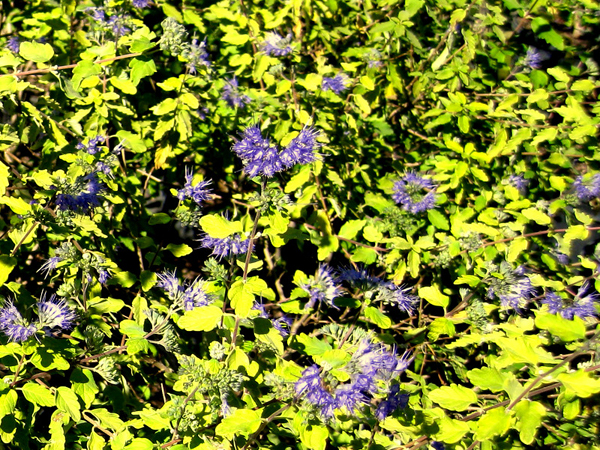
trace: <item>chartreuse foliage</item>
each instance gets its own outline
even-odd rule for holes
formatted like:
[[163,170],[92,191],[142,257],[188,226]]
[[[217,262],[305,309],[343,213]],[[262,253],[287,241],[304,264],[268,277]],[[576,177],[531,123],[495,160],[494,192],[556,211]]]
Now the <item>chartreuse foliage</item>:
[[478,448],[597,448],[600,382],[598,375],[598,215],[600,192],[597,40],[600,7],[591,1],[457,0],[283,1],[3,0],[0,15],[0,152],[0,284],[4,301],[0,314],[0,439],[12,449],[173,449]]

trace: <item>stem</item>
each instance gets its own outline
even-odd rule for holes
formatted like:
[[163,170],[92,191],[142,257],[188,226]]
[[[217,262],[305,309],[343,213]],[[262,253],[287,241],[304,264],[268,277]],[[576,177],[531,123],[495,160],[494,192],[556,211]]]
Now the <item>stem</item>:
[[[251,234],[249,238],[249,244],[244,266],[243,279],[244,284],[247,280],[248,270],[254,244],[254,239],[257,231],[258,225],[259,220],[261,216],[260,210],[256,210],[256,215],[254,220],[253,227]],[[264,195],[264,191],[266,187],[266,181],[264,178],[261,183],[261,196]]]
[[[77,64],[71,64],[69,65],[60,66],[56,66],[46,69],[36,69],[27,71],[11,73],[4,74],[0,74],[0,78],[6,76],[10,76],[21,77],[29,75],[34,75],[50,73],[56,71],[76,68]],[[141,55],[141,53],[130,53],[125,55],[117,56],[100,60],[94,61],[94,63],[99,64],[124,59],[132,58]]]
[[279,416],[288,409],[290,408],[291,404],[288,404],[276,411],[263,421],[260,426],[258,430],[254,433],[250,437],[246,443],[240,450],[246,450],[256,439],[267,425],[273,420]]
[[13,387],[17,382],[17,378],[22,367],[23,363],[25,359],[25,354],[22,354],[20,359],[16,370],[14,376],[14,378],[11,384],[10,383],[10,387]]
[[31,233],[32,233],[35,228],[39,223],[39,222],[35,221],[27,231],[19,242],[15,247],[11,253],[10,256],[14,256],[20,247]]

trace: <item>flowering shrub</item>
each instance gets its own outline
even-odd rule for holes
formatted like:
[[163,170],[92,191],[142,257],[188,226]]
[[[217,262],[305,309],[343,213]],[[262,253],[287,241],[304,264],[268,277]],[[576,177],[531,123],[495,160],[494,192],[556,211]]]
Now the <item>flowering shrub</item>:
[[2,105],[0,180],[0,440],[10,448],[37,449],[353,449],[595,448],[599,447],[598,293],[600,180],[598,129],[596,36],[600,15],[594,2],[472,3],[417,0],[360,2],[234,2],[122,0],[39,0],[2,3],[0,27],[0,101]]

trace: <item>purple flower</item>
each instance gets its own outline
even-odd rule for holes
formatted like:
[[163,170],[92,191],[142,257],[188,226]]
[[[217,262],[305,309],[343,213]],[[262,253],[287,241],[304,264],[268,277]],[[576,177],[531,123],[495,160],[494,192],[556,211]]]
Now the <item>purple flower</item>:
[[110,26],[112,31],[114,35],[117,39],[132,30],[128,27],[130,16],[126,14],[116,14],[109,17],[108,22],[108,26]]
[[272,55],[277,57],[281,57],[286,55],[292,52],[293,48],[289,45],[293,37],[291,33],[287,34],[285,38],[281,37],[278,33],[272,32],[267,33],[265,40],[261,46],[266,55]]
[[182,56],[188,60],[187,66],[190,74],[194,75],[197,71],[197,66],[205,66],[206,68],[210,67],[211,63],[209,59],[208,54],[206,50],[206,45],[205,41],[198,43],[198,39],[193,39],[191,45],[186,45],[182,52]]
[[159,281],[156,285],[165,291],[170,300],[175,304],[181,306],[186,312],[197,307],[201,307],[209,305],[214,302],[214,297],[205,290],[205,280],[198,278],[191,282],[180,283],[175,271],[171,272],[166,271],[157,275]]
[[226,257],[233,255],[243,254],[247,253],[249,246],[250,239],[242,240],[241,235],[235,234],[224,238],[213,238],[207,235],[200,239],[201,248],[213,248],[212,254],[218,256],[219,258]]
[[338,281],[348,283],[354,288],[358,288],[364,291],[368,291],[372,289],[377,288],[381,285],[385,284],[381,278],[375,276],[371,276],[365,269],[344,268],[339,271],[338,277]]
[[95,172],[78,178],[75,183],[67,188],[68,192],[64,193],[58,194],[56,198],[56,205],[63,211],[68,210],[86,213],[91,209],[100,205],[98,194],[104,190],[104,185],[100,183]]
[[105,140],[104,136],[98,135],[93,138],[89,140],[87,146],[81,142],[77,144],[76,148],[80,150],[84,150],[89,154],[93,155],[100,151],[99,144],[104,144]]
[[394,192],[392,197],[395,202],[402,205],[405,210],[415,214],[431,209],[435,207],[435,191],[436,187],[431,180],[419,176],[412,172],[409,172],[401,179],[394,183]]
[[508,180],[508,184],[512,186],[522,193],[525,193],[529,184],[529,180],[527,180],[521,176],[513,174],[512,176],[511,174]]
[[104,284],[106,283],[111,276],[109,272],[106,270],[103,269],[99,271],[98,275],[98,279],[99,283]]
[[531,297],[535,295],[535,289],[532,285],[530,279],[524,275],[524,268],[521,266],[516,269],[512,270],[508,264],[505,263],[500,266],[500,277],[492,276],[488,282],[489,284],[487,295],[490,299],[499,298],[503,309],[513,309],[518,312],[527,305]]
[[367,339],[363,339],[347,366],[348,370],[357,375],[364,375],[359,386],[368,386],[367,380],[364,376],[368,376],[379,380],[388,381],[405,371],[411,363],[414,358],[411,358],[410,352],[406,352],[399,358],[394,350],[390,353],[382,343],[372,343]]
[[10,341],[22,343],[34,334],[38,331],[36,326],[27,322],[22,316],[12,302],[7,302],[0,310],[0,331],[8,337]]
[[99,8],[89,7],[91,8],[86,8],[86,10],[84,11],[91,13],[91,18],[96,22],[98,22],[104,24],[106,21],[106,14],[103,8]]
[[276,173],[284,169],[283,163],[279,155],[278,149],[276,145],[272,144],[268,138],[263,138],[258,126],[249,126],[244,132],[241,140],[234,144],[233,150],[245,165],[244,171],[248,176],[253,177],[259,175],[270,177]]
[[545,297],[541,300],[542,304],[547,304],[549,313],[554,314],[559,313],[563,318],[571,320],[576,316],[581,318],[594,317],[598,317],[598,312],[596,305],[598,302],[598,293],[585,294],[590,289],[590,284],[586,283],[579,289],[576,297],[572,301],[568,301],[551,291],[547,292]]
[[285,315],[284,315],[272,321],[273,328],[280,332],[281,336],[285,338],[289,335],[289,331],[293,323],[293,320]]
[[322,380],[320,376],[320,371],[319,366],[314,365],[304,370],[300,379],[296,382],[295,387],[296,393],[303,396],[312,404],[320,407],[321,415],[326,418],[333,417],[333,413],[335,406],[335,401],[332,395],[324,388]]
[[226,84],[223,90],[222,97],[227,103],[230,107],[235,108],[243,108],[252,101],[249,96],[240,93],[237,81],[235,77],[232,79],[226,80]]
[[400,386],[396,384],[392,386],[388,395],[387,399],[381,402],[378,406],[375,412],[375,416],[379,421],[383,421],[387,417],[394,412],[399,408],[403,409],[407,406],[409,399],[409,394],[401,394],[399,390]]
[[336,409],[346,408],[349,413],[354,414],[356,409],[362,404],[367,404],[369,401],[368,397],[359,389],[351,383],[339,386],[335,391],[335,396],[334,400]]
[[132,2],[133,6],[140,9],[145,8],[151,3],[151,0],[133,0]]
[[312,163],[318,159],[318,155],[313,152],[322,146],[316,139],[320,136],[320,132],[311,127],[304,127],[300,132],[298,136],[294,138],[282,152],[281,151],[280,157],[284,167],[289,168],[298,163],[303,164]]
[[19,53],[20,47],[20,40],[18,36],[11,36],[8,40],[6,46],[10,51],[16,54]]
[[589,201],[599,196],[600,196],[600,172],[588,178],[584,181],[583,176],[578,176],[574,182],[573,187],[575,190],[576,195],[580,201]]
[[339,94],[344,91],[347,87],[348,77],[344,74],[337,74],[334,78],[328,77],[323,77],[321,89],[325,91],[331,90],[337,94]]
[[186,168],[186,175],[185,173],[186,182],[183,189],[177,191],[177,197],[180,201],[184,201],[187,198],[191,198],[199,205],[206,201],[210,199],[212,193],[212,189],[207,189],[211,182],[209,181],[199,181],[196,185],[192,185],[194,175],[192,171]]
[[382,283],[377,289],[378,293],[377,294],[376,301],[378,301],[395,306],[404,311],[410,315],[413,313],[418,302],[419,298],[413,295],[407,293],[413,289],[409,287],[404,288],[388,281],[387,283]]
[[341,289],[339,285],[336,284],[331,269],[325,265],[320,265],[314,277],[311,276],[307,282],[301,284],[299,287],[309,294],[310,299],[305,308],[311,308],[318,302],[325,302],[331,306],[337,308],[334,303],[335,298],[339,297],[341,293]]
[[527,51],[525,59],[524,64],[532,69],[540,69],[542,66],[542,62],[548,59],[549,55],[547,53],[537,49],[537,48],[530,46]]
[[76,314],[68,305],[64,299],[59,300],[55,295],[52,295],[49,300],[45,300],[45,294],[43,294],[40,300],[37,304],[38,314],[38,326],[41,330],[45,328],[50,330],[57,329],[64,331],[70,330],[73,326],[76,319]]
[[258,317],[263,318],[268,318],[269,316],[263,304],[261,303],[255,303],[252,308],[254,310],[260,311]]
[[47,277],[49,273],[57,267],[58,263],[62,261],[64,259],[59,256],[55,256],[50,258],[42,265],[38,271],[39,272],[45,273],[45,278]]

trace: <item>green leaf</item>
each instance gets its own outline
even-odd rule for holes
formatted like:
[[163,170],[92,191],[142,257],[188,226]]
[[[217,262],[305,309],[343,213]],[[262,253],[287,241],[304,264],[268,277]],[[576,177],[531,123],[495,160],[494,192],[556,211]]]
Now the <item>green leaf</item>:
[[549,216],[541,211],[535,208],[528,208],[521,211],[522,214],[529,220],[534,222],[539,225],[547,225],[551,223],[551,220]]
[[301,441],[308,449],[313,450],[325,450],[327,443],[327,438],[329,437],[329,433],[327,427],[320,425],[310,425],[305,428],[304,427],[300,429],[300,435]]
[[189,331],[210,331],[216,328],[220,322],[223,314],[221,308],[214,305],[207,305],[209,306],[198,307],[185,312],[182,317],[178,320],[177,325],[182,329]]
[[442,416],[441,418],[436,418],[435,424],[439,427],[439,431],[433,436],[436,440],[450,444],[455,443],[461,440],[465,434],[469,432],[470,430],[469,424],[463,421],[452,419],[446,416]]
[[321,355],[328,351],[332,349],[331,345],[326,341],[322,339],[315,337],[311,337],[305,334],[306,333],[302,333],[297,336],[296,340],[304,346],[303,350],[307,355],[312,356]]
[[72,418],[74,422],[78,423],[81,419],[80,405],[76,394],[70,388],[63,386],[59,386],[56,392],[56,405],[58,410],[68,414]]
[[360,78],[360,81],[362,85],[362,86],[369,90],[374,90],[375,88],[375,84],[373,80],[367,75],[365,75]]
[[452,384],[449,386],[444,386],[434,390],[429,393],[429,399],[446,409],[454,411],[463,411],[473,404],[478,402],[477,395],[470,389],[460,385]]
[[75,368],[70,378],[74,392],[82,399],[86,408],[89,408],[96,398],[99,391],[99,389],[94,380],[92,372],[88,369]]
[[478,387],[496,392],[502,391],[506,382],[513,376],[511,373],[503,373],[496,369],[488,367],[484,367],[480,369],[474,369],[467,372],[467,376],[473,385]]
[[125,288],[128,288],[132,286],[137,282],[137,278],[132,273],[125,271],[121,272],[117,272],[111,279],[111,285],[116,283],[120,285]]
[[364,118],[371,114],[371,108],[368,101],[361,95],[356,93],[353,97],[354,101],[361,111]]
[[339,231],[338,236],[348,239],[355,239],[358,233],[366,224],[366,220],[350,220],[346,221]]
[[119,130],[116,134],[121,141],[124,147],[135,153],[142,153],[146,151],[147,147],[143,139],[137,134],[123,130]]
[[171,219],[169,215],[165,213],[157,213],[152,215],[148,221],[149,225],[164,224],[165,224],[169,223]]
[[507,257],[507,262],[512,262],[516,261],[519,256],[528,248],[529,242],[526,238],[517,238],[512,241],[509,246],[509,249]]
[[[153,442],[146,438],[134,438],[127,446],[122,449],[125,450],[151,450],[155,448]],[[146,421],[144,421],[144,425],[148,425]],[[134,411],[133,414],[137,414]]]
[[144,330],[143,327],[136,322],[132,320],[123,320],[120,324],[119,328],[122,333],[132,338],[143,338],[147,334]]
[[514,410],[518,419],[516,427],[519,432],[521,441],[526,444],[529,445],[533,443],[535,437],[536,431],[542,424],[542,419],[546,414],[546,409],[541,403],[524,399],[519,402],[515,407]]
[[124,428],[125,426],[124,422],[120,418],[118,414],[109,411],[105,408],[98,408],[96,409],[88,410],[87,413],[93,415],[99,422],[102,427],[109,430],[118,431]]
[[558,314],[551,314],[540,311],[534,311],[536,316],[535,320],[535,324],[539,329],[548,330],[552,335],[557,337],[566,342],[570,342],[576,340],[581,340],[585,339],[586,327],[584,322],[580,318],[576,316],[571,320],[566,319]]
[[156,72],[156,66],[153,59],[148,58],[144,57],[137,57],[139,58],[132,59],[129,63],[129,67],[131,68],[130,79],[135,86],[137,86],[142,78],[152,75]]
[[241,435],[247,437],[251,434],[257,431],[262,421],[259,411],[255,410],[238,409],[222,420],[217,426],[215,430],[217,436],[224,437],[232,441],[235,436]]
[[428,338],[432,340],[432,341],[436,341],[440,336],[444,334],[450,336],[454,336],[455,332],[455,328],[454,324],[451,320],[441,317],[443,318],[437,318],[429,325],[428,330]]
[[215,214],[202,216],[199,222],[203,231],[211,237],[220,239],[225,238],[237,232],[241,232],[242,230],[238,222],[231,222],[219,215]]
[[446,308],[449,303],[450,297],[442,293],[437,286],[431,286],[419,288],[418,293],[419,297],[423,298],[429,303],[435,306]]
[[577,397],[586,398],[596,393],[600,392],[600,380],[595,378],[588,372],[583,369],[580,369],[572,373],[563,373],[557,376],[557,378],[565,387],[568,391],[573,392]]
[[136,411],[132,412],[132,414],[140,417],[143,421],[145,426],[147,426],[153,430],[159,430],[168,429],[170,425],[170,421],[168,417],[164,417],[166,416],[158,410],[148,407],[140,411]]
[[429,221],[430,221],[435,228],[442,230],[449,230],[450,228],[449,222],[447,218],[442,213],[435,209],[431,209],[427,211]]
[[505,412],[504,406],[487,411],[485,415],[481,417],[477,423],[477,427],[475,435],[475,439],[482,441],[488,440],[495,436],[503,435],[509,429],[511,421],[511,416]]
[[387,329],[391,327],[392,323],[391,319],[383,313],[378,309],[372,306],[365,307],[364,313],[366,317],[381,328],[383,329]]
[[194,251],[191,247],[186,244],[168,244],[166,248],[175,256],[178,257],[182,257],[190,254]]
[[18,262],[16,258],[11,256],[5,255],[0,255],[0,286],[4,285],[8,279],[9,276]]
[[152,288],[156,285],[157,277],[156,273],[153,271],[144,270],[146,271],[141,272],[140,277],[141,284],[143,293],[144,292],[146,292]]
[[30,402],[42,407],[53,407],[55,404],[55,399],[53,393],[49,389],[42,386],[34,382],[30,382],[25,384],[22,388],[22,391],[26,399]]
[[51,45],[46,43],[24,42],[20,44],[19,50],[19,54],[26,60],[33,61],[39,63],[44,63],[50,60],[54,55],[54,51]]

